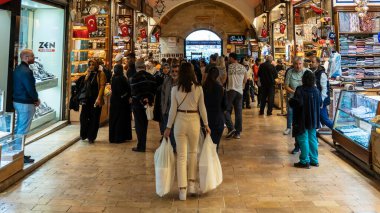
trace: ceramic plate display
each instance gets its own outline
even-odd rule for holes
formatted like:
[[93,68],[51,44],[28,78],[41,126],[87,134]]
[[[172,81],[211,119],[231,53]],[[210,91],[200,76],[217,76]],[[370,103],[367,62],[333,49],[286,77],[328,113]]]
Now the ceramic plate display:
[[93,5],[95,4],[89,6],[89,14],[91,15],[98,14],[100,10],[100,9],[98,5]]

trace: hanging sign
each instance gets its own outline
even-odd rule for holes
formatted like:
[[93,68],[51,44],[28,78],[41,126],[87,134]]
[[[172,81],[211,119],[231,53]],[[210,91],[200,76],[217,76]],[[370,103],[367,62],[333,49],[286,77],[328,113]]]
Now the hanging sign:
[[246,39],[247,38],[243,35],[229,35],[228,38],[227,43],[230,44],[244,44]]

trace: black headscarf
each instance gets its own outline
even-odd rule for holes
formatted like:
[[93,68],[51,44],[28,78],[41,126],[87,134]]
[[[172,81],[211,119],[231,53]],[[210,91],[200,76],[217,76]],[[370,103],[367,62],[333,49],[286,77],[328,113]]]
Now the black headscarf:
[[117,76],[123,75],[123,66],[119,64],[116,64],[114,67],[114,75]]

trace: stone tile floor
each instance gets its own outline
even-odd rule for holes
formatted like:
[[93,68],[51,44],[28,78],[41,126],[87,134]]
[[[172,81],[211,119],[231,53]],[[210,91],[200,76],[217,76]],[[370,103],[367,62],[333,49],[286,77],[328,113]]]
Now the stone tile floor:
[[150,212],[204,212],[208,213],[219,212],[298,212],[302,213],[325,212],[380,212],[380,201],[379,182],[357,170],[325,143],[320,142],[320,167],[307,170],[292,167],[298,156],[289,154],[293,146],[293,138],[281,135],[285,124],[284,118],[276,116],[266,117],[259,117],[256,109],[244,111],[243,137],[239,140],[222,140],[220,154],[224,177],[222,185],[213,192],[192,197],[188,197],[188,201],[179,201],[176,187],[173,187],[172,192],[162,199],[155,194],[154,164],[153,159],[154,151],[158,146],[160,137],[157,124],[151,121],[148,133],[148,153],[135,153],[130,150],[135,146],[135,141],[123,144],[108,144],[108,127],[101,128],[98,139],[94,145],[81,140],[0,195],[0,212],[113,212],[117,213]]

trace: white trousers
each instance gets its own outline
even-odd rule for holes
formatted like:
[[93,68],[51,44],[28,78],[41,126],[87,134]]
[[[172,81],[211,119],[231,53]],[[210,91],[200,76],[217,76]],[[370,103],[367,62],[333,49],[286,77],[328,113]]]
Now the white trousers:
[[[187,179],[196,180],[197,164],[197,152],[199,140],[200,130],[200,118],[198,113],[188,113],[178,112],[175,119],[174,128],[174,134],[176,142],[177,158],[177,167],[178,187],[187,187]],[[187,167],[187,162],[188,156],[189,154],[189,164]]]

